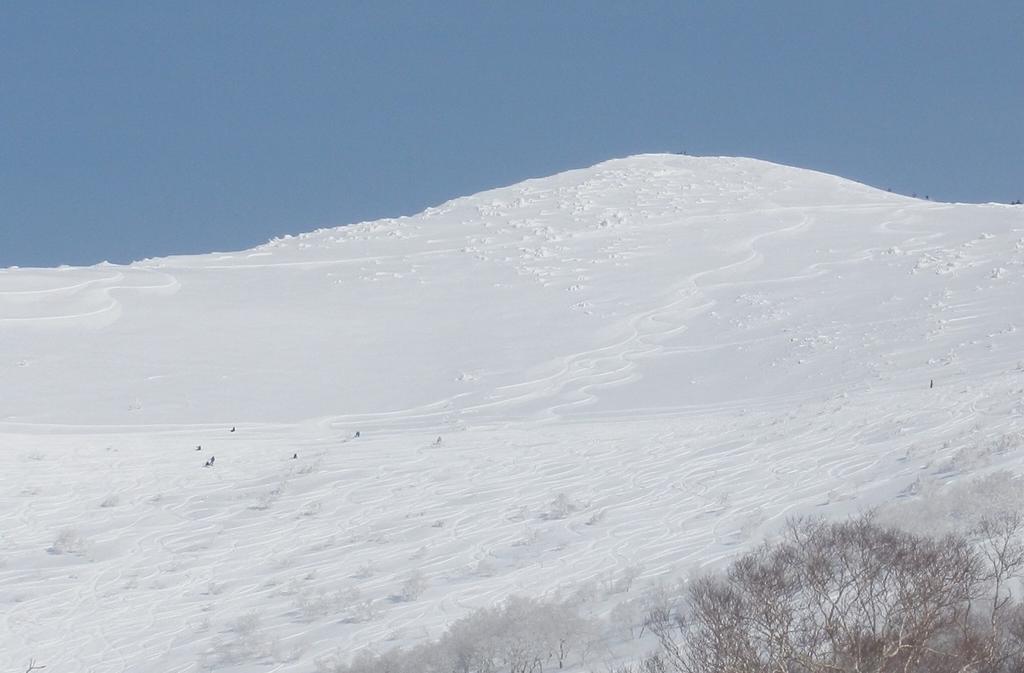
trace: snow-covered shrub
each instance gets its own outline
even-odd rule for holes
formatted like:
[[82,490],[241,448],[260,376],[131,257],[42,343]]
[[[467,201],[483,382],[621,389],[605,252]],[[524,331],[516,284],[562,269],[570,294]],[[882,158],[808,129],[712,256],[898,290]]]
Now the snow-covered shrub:
[[366,599],[354,603],[348,606],[347,613],[343,621],[350,623],[362,623],[372,621],[378,617],[381,612],[377,603],[371,599]]
[[257,613],[251,612],[231,620],[221,635],[216,636],[211,640],[209,649],[202,656],[205,667],[210,668],[226,665],[232,665],[248,661],[270,658],[274,652],[276,643],[264,635],[262,628],[262,621]]
[[301,641],[284,646],[280,639],[267,633],[258,614],[251,612],[240,616],[228,623],[221,633],[210,641],[210,647],[201,656],[200,666],[209,669],[214,669],[224,666],[230,666],[252,662],[278,663],[293,662],[299,660],[305,648]]
[[565,518],[581,508],[564,493],[560,493],[549,505],[547,511],[542,514],[542,518],[556,520]]
[[316,663],[318,673],[452,673],[458,671],[487,672],[508,671],[519,673],[539,673],[544,670],[565,668],[575,661],[590,642],[591,626],[569,605],[513,596],[496,606],[478,610],[459,620],[437,641],[417,646],[406,651],[395,649],[380,653],[363,650],[348,663],[346,653],[340,652],[319,658]]
[[53,543],[48,549],[51,554],[79,554],[85,552],[87,547],[87,542],[80,532],[73,528],[65,528],[59,532]]
[[403,583],[399,592],[396,597],[402,601],[408,602],[417,600],[423,593],[426,589],[427,583],[422,571],[414,570],[406,579]]
[[493,561],[488,558],[481,558],[475,565],[471,571],[471,574],[481,577],[491,577],[496,573],[497,569]]
[[358,589],[353,587],[330,591],[325,589],[301,591],[296,597],[294,605],[302,620],[311,621],[326,616],[336,615],[345,612],[358,602],[360,598],[360,593]]
[[630,591],[635,581],[643,572],[643,567],[639,565],[634,564],[624,567],[615,577],[611,586],[611,593],[624,593]]
[[647,611],[645,601],[641,598],[625,601],[615,604],[608,616],[608,629],[621,639],[635,639],[644,634]]
[[877,520],[881,523],[897,527],[910,532],[938,535],[950,533],[965,534],[977,527],[982,520],[1024,510],[1024,480],[1008,471],[998,471],[980,478],[955,482],[947,486],[940,486],[934,483],[909,489],[907,494],[918,496],[923,493],[927,496],[901,500],[881,508],[877,511]]
[[358,579],[367,579],[373,576],[375,572],[375,566],[370,563],[362,563],[357,569],[353,576]]

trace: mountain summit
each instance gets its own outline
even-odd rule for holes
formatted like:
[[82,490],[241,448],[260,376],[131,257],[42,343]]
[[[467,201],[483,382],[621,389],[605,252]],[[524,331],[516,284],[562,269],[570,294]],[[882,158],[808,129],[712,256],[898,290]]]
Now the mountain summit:
[[0,422],[119,425],[296,420],[326,416],[349,417],[353,423],[434,423],[441,418],[532,418],[594,413],[642,413],[708,403],[733,403],[870,386],[882,376],[920,380],[939,374],[926,362],[946,355],[962,341],[941,325],[974,326],[982,336],[1004,330],[1011,315],[978,317],[975,303],[1012,305],[1018,277],[1020,210],[997,206],[960,206],[911,200],[828,175],[747,159],[643,154],[454,200],[413,217],[367,222],[280,239],[244,252],[147,260],[124,266],[0,271],[0,349],[6,354],[5,385],[13,391]]

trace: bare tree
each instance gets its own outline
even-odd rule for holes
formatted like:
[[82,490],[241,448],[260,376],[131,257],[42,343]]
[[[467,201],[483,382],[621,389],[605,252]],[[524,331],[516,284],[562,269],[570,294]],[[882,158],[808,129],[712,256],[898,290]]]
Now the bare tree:
[[683,609],[652,611],[648,624],[661,643],[661,660],[669,670],[685,673],[965,673],[1021,670],[1024,614],[1013,602],[1008,584],[1024,570],[1024,548],[1019,540],[1023,525],[1019,516],[988,520],[980,530],[977,545],[963,537],[930,538],[880,526],[869,515],[843,523],[799,522],[792,524],[781,543],[761,547],[736,561],[723,576],[704,577],[692,583]]

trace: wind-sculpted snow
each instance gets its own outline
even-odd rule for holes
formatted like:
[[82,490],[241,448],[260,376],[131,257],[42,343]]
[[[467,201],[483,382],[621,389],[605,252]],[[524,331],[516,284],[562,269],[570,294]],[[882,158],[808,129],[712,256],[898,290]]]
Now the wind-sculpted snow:
[[[1021,463],[1024,378],[1024,210],[1008,206],[939,204],[908,199],[834,177],[751,160],[656,155],[629,158],[452,201],[413,217],[357,224],[274,241],[249,251],[147,260],[127,266],[0,270],[0,461],[0,668],[16,670],[32,657],[56,671],[311,670],[316,657],[436,638],[453,620],[511,594],[565,595],[640,566],[637,587],[720,562],[769,535],[791,515],[837,516],[924,493],[941,483]],[[597,593],[591,609],[606,611],[622,596]]]

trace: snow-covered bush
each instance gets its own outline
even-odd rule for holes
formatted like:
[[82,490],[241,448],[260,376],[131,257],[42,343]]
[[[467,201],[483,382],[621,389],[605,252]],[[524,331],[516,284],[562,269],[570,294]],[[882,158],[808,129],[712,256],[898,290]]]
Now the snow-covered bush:
[[53,543],[48,549],[51,554],[79,554],[85,552],[87,547],[87,542],[80,532],[73,528],[65,528],[59,532]]
[[399,600],[407,602],[414,601],[420,597],[426,589],[427,584],[424,576],[422,572],[416,570],[409,575],[403,583],[397,597]]
[[941,535],[949,533],[965,535],[978,526],[982,520],[1024,510],[1024,480],[1007,471],[999,471],[977,479],[961,481],[942,487],[934,483],[927,485],[923,482],[915,482],[916,486],[907,490],[907,494],[920,496],[899,501],[881,508],[877,511],[877,519],[880,523],[897,527],[907,531],[932,535]]
[[345,613],[360,601],[360,593],[358,589],[353,587],[330,591],[323,589],[302,591],[296,596],[294,605],[302,620],[311,621],[323,617]]
[[606,595],[624,593],[630,591],[636,579],[642,574],[643,570],[642,566],[636,565],[628,565],[617,572],[610,572],[602,576],[602,584]]
[[394,649],[381,653],[364,651],[356,655],[349,664],[343,652],[317,659],[317,672],[322,673],[454,673],[462,671],[509,671],[515,673],[538,673],[546,669],[561,669],[576,661],[589,643],[591,626],[569,605],[513,596],[496,606],[479,610],[454,623],[440,640],[403,651]]
[[576,503],[564,493],[559,493],[555,499],[550,503],[546,512],[542,514],[542,518],[556,520],[565,518],[581,508]]
[[200,663],[203,668],[212,669],[252,662],[280,663],[297,661],[303,653],[304,646],[300,641],[285,646],[278,637],[268,634],[259,615],[253,611],[236,618],[227,624],[220,634],[211,639],[209,648],[201,654]]

